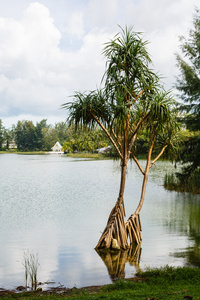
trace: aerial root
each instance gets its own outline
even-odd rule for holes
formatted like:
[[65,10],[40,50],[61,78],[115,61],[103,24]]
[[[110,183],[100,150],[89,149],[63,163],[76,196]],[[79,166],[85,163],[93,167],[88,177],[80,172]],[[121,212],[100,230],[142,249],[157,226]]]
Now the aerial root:
[[125,224],[126,228],[127,235],[129,236],[130,241],[131,245],[133,243],[140,244],[142,240],[141,232],[142,230],[140,218],[139,213],[138,215],[132,214],[134,215],[131,215]]
[[[105,229],[104,230],[96,247],[96,249],[106,248],[107,249],[113,249],[113,241],[115,241],[115,249],[122,249],[124,250],[129,248],[131,244],[140,244],[142,240],[141,231],[142,230],[141,225],[140,216],[134,214],[130,216],[125,224],[124,217],[124,208],[123,201],[119,202],[119,198],[111,212]],[[129,245],[128,237],[130,241]]]
[[96,247],[96,249],[101,248],[108,248],[106,249],[112,248],[112,243],[113,239],[115,239],[120,249],[126,249],[129,247],[128,238],[126,233],[126,229],[124,219],[124,211],[123,200],[120,204],[119,199],[118,200],[115,206],[112,210],[109,217],[106,227]]

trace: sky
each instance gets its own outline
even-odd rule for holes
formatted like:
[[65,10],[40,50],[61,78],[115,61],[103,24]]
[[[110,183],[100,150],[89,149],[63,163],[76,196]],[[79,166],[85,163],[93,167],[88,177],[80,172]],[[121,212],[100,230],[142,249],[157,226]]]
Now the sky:
[[176,63],[175,53],[181,53],[179,37],[182,35],[187,37],[190,29],[193,28],[193,18],[196,8],[200,8],[199,0],[84,0],[0,0],[0,117],[4,127],[9,128],[19,120],[31,120],[35,123],[47,118],[47,123],[52,125],[66,120],[67,112],[61,109],[62,104],[72,100],[71,96],[76,91],[84,92],[98,88],[105,70],[105,59],[102,53],[104,44],[113,38],[120,30],[119,25],[123,28],[131,26],[137,32],[142,32],[143,40],[149,40],[148,48],[153,64],[152,69],[162,75],[165,89],[173,89],[179,72]]

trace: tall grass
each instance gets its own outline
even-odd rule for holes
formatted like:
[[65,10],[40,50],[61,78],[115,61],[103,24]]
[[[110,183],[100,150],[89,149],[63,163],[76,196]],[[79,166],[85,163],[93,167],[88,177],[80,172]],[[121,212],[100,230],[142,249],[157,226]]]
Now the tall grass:
[[184,179],[184,176],[181,181],[180,178],[175,174],[177,173],[166,174],[164,180],[164,187],[168,190],[172,190],[180,192],[187,192],[196,194],[200,194],[200,172],[197,168],[195,171],[190,174],[190,176]]
[[32,290],[36,290],[37,288],[37,276],[39,264],[38,254],[36,254],[36,255],[28,251],[24,253],[23,260],[23,264],[25,268],[25,277],[26,289],[28,286],[28,280],[30,280]]
[[164,187],[169,190],[178,190],[178,184],[179,186],[178,180],[175,175],[174,173],[169,174],[167,173],[166,172],[164,179]]

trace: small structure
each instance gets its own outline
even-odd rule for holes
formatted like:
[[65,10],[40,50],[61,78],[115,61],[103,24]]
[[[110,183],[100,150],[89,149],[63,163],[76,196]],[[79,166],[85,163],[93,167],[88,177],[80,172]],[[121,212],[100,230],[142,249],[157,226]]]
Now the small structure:
[[13,140],[9,142],[9,148],[12,149],[17,149],[17,146],[14,140]]
[[3,148],[7,148],[8,147],[10,149],[17,149],[17,146],[14,140],[10,141],[7,141],[7,140],[3,142],[2,145]]
[[61,154],[65,153],[62,151],[62,147],[60,143],[57,141],[53,147],[51,148],[52,150],[53,151],[49,153],[52,153],[55,154],[53,153],[57,154]]
[[97,149],[95,150],[99,153],[104,154],[110,151],[111,150],[111,146],[106,146],[108,147],[105,147]]

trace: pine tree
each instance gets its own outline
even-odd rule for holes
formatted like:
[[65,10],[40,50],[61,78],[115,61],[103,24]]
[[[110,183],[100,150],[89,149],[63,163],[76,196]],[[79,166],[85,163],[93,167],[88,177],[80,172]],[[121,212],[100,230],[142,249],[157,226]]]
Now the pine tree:
[[197,9],[193,19],[193,28],[189,32],[189,38],[180,37],[182,54],[185,55],[183,59],[178,53],[176,56],[179,69],[181,73],[177,81],[176,88],[181,92],[180,96],[183,102],[180,106],[181,111],[185,112],[184,122],[187,128],[194,133],[193,136],[189,137],[185,143],[185,145],[181,154],[181,159],[184,165],[182,172],[176,174],[180,181],[179,186],[185,186],[186,190],[187,191],[194,191],[194,186],[191,188],[191,184],[194,185],[194,181],[194,177],[197,187],[200,186],[200,134],[199,136],[200,130],[200,13]]

